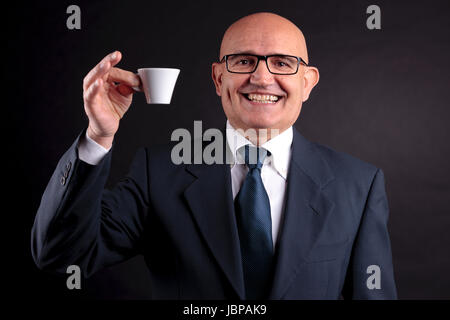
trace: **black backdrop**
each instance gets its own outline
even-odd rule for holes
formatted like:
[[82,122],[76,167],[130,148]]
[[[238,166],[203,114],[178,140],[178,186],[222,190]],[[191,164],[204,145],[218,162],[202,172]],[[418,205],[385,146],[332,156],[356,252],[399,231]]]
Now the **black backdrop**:
[[[153,66],[180,67],[181,71],[170,106],[147,105],[142,94],[135,96],[132,107],[123,120],[117,137],[109,186],[125,174],[136,149],[141,146],[169,142],[171,132],[178,127],[193,130],[193,120],[203,120],[203,128],[222,128],[226,120],[210,77],[210,65],[217,57],[221,36],[228,25],[242,16],[259,11],[271,11],[289,18],[303,30],[308,44],[310,63],[320,69],[321,80],[304,106],[296,127],[309,139],[351,154],[384,169],[391,215],[389,223],[396,279],[400,299],[450,298],[450,150],[449,146],[450,50],[450,5],[448,1],[260,1],[186,1],[178,3],[171,1],[72,1],[21,3],[3,13],[7,35],[4,50],[11,55],[9,60],[3,60],[3,77],[9,81],[3,108],[5,134],[2,141],[8,144],[7,169],[3,176],[9,189],[7,203],[13,202],[13,210],[4,210],[5,216],[19,219],[20,229],[4,223],[4,229],[13,233],[21,247],[11,253],[20,256],[7,265],[19,274],[10,277],[16,293],[35,299],[110,298],[150,298],[151,288],[148,273],[141,257],[107,269],[82,282],[82,291],[66,290],[65,277],[40,272],[35,266],[30,255],[30,231],[41,196],[59,158],[88,123],[83,111],[82,78],[104,55],[119,49],[124,55],[119,67],[129,70]],[[68,30],[66,7],[75,3],[81,7],[81,30]],[[366,8],[375,3],[381,8],[381,30],[368,30]]]

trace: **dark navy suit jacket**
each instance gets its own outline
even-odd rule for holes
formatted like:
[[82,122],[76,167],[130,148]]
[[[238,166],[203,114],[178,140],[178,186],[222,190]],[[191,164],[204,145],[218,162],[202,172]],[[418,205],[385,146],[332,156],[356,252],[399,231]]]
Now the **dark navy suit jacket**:
[[[152,282],[152,294],[155,299],[245,299],[245,294],[239,242],[232,196],[230,166],[226,164],[173,164],[170,157],[171,150],[169,146],[140,149],[137,153],[127,176],[111,190],[104,188],[109,172],[112,151],[95,167],[78,159],[77,150],[78,139],[60,160],[42,198],[32,231],[32,256],[40,269],[62,272],[70,265],[79,265],[86,277],[105,267],[118,263],[142,253],[148,266]],[[387,226],[389,212],[382,171],[348,155],[334,151],[324,146],[310,142],[294,129],[291,163],[288,174],[284,216],[276,249],[276,263],[269,299],[338,299],[342,297],[358,299],[396,299],[396,293],[389,236]],[[371,275],[366,269],[373,265],[379,266],[380,288],[373,288],[366,283]]]

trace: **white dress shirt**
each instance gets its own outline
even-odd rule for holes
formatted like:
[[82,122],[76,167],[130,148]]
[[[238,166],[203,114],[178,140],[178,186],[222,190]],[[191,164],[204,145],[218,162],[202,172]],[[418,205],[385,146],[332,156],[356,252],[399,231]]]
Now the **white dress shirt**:
[[[277,136],[264,143],[261,147],[269,151],[271,155],[265,158],[261,172],[261,177],[265,188],[269,198],[272,224],[272,236],[274,248],[278,239],[279,230],[284,210],[287,174],[290,162],[291,148],[293,137],[292,126]],[[253,144],[232,127],[227,120],[226,135],[228,148],[234,161],[231,165],[231,172],[233,199],[235,199],[248,172],[248,168],[245,164],[244,159],[240,151],[243,146]]]
[[[272,236],[274,248],[278,240],[279,229],[284,210],[287,174],[290,162],[291,148],[293,137],[292,126],[277,136],[264,143],[261,147],[269,151],[271,155],[265,158],[263,166],[261,170],[261,177],[270,201],[272,228]],[[238,193],[248,171],[240,150],[244,145],[254,145],[231,126],[227,120],[226,129],[227,151],[231,160],[232,195],[234,200]],[[90,138],[86,133],[84,139],[80,139],[78,147],[78,152],[80,160],[96,166],[109,151]]]

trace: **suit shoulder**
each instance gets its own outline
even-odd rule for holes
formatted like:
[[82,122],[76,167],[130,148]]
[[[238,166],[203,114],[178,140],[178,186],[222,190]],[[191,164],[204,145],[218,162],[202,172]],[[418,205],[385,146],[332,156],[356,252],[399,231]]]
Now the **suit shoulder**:
[[329,146],[314,142],[312,142],[316,149],[321,154],[324,159],[328,164],[335,175],[340,176],[351,176],[360,178],[370,176],[372,179],[379,169],[374,165],[358,158],[347,153],[335,150]]

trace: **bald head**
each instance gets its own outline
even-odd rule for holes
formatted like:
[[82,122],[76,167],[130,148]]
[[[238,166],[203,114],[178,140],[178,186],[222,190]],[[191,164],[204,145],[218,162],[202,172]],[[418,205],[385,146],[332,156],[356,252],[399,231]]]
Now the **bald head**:
[[249,15],[242,18],[233,23],[226,31],[221,42],[220,53],[220,58],[227,54],[239,53],[240,52],[251,53],[263,55],[274,54],[285,54],[299,56],[308,63],[307,49],[305,39],[301,30],[293,23],[289,20],[276,14],[263,12]]

